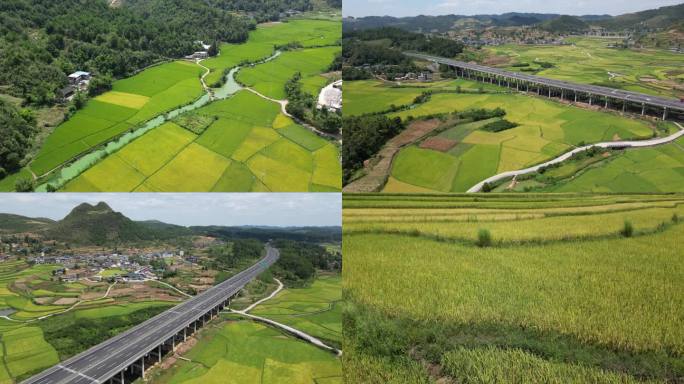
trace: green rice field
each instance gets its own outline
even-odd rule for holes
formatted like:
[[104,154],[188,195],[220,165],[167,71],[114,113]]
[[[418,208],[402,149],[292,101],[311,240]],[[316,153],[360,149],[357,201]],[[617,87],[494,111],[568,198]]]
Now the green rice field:
[[341,52],[341,46],[330,46],[332,47],[309,48],[293,51],[286,51],[276,58],[266,63],[252,67],[245,68],[238,72],[237,80],[242,83],[269,97],[280,100],[286,98],[284,87],[286,82],[298,72],[302,75],[302,90],[317,96],[319,91],[327,84],[328,80],[319,74],[325,73],[335,56]]
[[[539,188],[532,187],[532,190],[559,192],[593,192],[597,193],[618,192],[675,192],[684,190],[684,147],[677,142],[653,148],[636,149],[628,150],[596,165],[589,167],[570,178],[564,179],[555,185]],[[521,187],[525,187],[524,183]]]
[[[521,67],[511,67],[515,64],[528,63],[530,68],[538,70],[537,75],[557,79],[589,84],[594,84],[671,98],[679,98],[684,96],[684,89],[678,79],[684,69],[684,63],[679,54],[660,49],[615,49],[606,47],[616,41],[592,38],[570,38],[566,40],[572,45],[560,46],[532,46],[506,45],[488,49],[490,55],[506,57],[508,62],[506,68],[515,71],[520,71]],[[543,70],[536,62],[551,62],[555,67]]]
[[[502,94],[490,93],[476,94],[438,93],[432,95],[430,100],[413,108],[388,114],[389,118],[397,116],[405,120],[409,118],[479,108],[493,109],[499,107],[507,111],[506,119],[519,125],[514,128],[499,132],[487,132],[479,128],[493,120],[461,124],[435,133],[435,137],[450,140],[453,144],[448,150],[440,150],[421,147],[419,142],[404,148],[394,158],[389,181],[383,192],[463,192],[485,178],[506,171],[521,169],[549,160],[581,144],[622,139],[651,138],[654,129],[646,122],[624,118],[613,114],[591,111],[564,105],[553,101],[516,94]],[[352,104],[356,97],[356,90],[361,88],[360,99],[365,100],[368,88],[400,103],[395,97],[411,99],[416,95],[406,93],[408,89],[384,87],[365,81],[359,85],[354,82],[345,86],[345,93]],[[381,111],[388,106],[375,103],[374,110]],[[376,96],[375,100],[383,100]]]
[[248,44],[223,44],[220,48],[220,55],[202,62],[204,66],[210,68],[211,72],[206,78],[207,84],[215,84],[220,80],[225,70],[236,66],[244,62],[254,62],[272,56],[275,45],[284,45],[291,42],[298,42],[304,47],[318,47],[335,45],[341,36],[341,23],[337,21],[301,19],[303,20],[291,20],[286,23],[271,23],[258,25],[256,30],[250,33]]
[[[502,382],[564,383],[569,382],[615,383],[655,383],[676,382],[684,373],[683,298],[675,293],[684,289],[683,262],[676,251],[684,232],[682,221],[684,195],[585,195],[575,194],[477,195],[344,195],[344,298],[350,303],[345,312],[345,379],[351,382],[377,383]],[[633,229],[626,233],[627,221]]]
[[[215,101],[191,112],[211,124],[202,132],[181,125],[187,120],[174,120],[152,130],[96,164],[64,185],[60,190],[73,192],[88,191],[115,192],[177,192],[322,191],[339,191],[341,187],[341,172],[338,149],[335,144],[321,138],[284,115],[279,104],[262,98],[247,90],[241,90],[227,99]],[[284,98],[284,84],[297,70],[303,74],[304,89],[315,94],[328,80],[319,74],[325,71],[341,48],[334,45],[339,37],[340,23],[322,20],[295,20],[291,22],[261,25],[251,33],[247,43],[239,45],[224,45],[219,56],[202,62],[211,72],[207,81],[210,85],[217,80],[210,78],[246,61],[252,62],[271,55],[276,45],[297,41],[305,48],[285,52],[274,60],[241,69],[238,73],[238,79],[268,97]]]
[[237,383],[317,383],[332,384],[341,383],[342,370],[340,362],[335,356],[316,347],[293,338],[284,336],[278,331],[247,320],[221,322],[201,331],[198,344],[185,355],[191,362],[179,360],[169,369],[150,379],[154,383]]
[[69,120],[58,126],[46,140],[41,149],[29,166],[36,175],[40,176],[98,145],[108,141],[167,111],[191,102],[198,98],[203,92],[198,78],[203,71],[201,67],[193,63],[177,61],[152,67],[132,77],[114,82],[113,90],[89,101],[83,109],[75,113]]
[[307,288],[286,288],[275,297],[254,308],[250,313],[270,319],[293,327],[320,339],[327,340],[340,346],[342,342],[342,322],[341,291],[342,281],[341,276],[324,275],[319,277]]
[[244,89],[227,100],[216,101],[193,112],[210,117],[215,120],[200,136],[172,122],[167,123],[147,133],[95,165],[65,185],[63,190],[72,192],[81,191],[141,192],[190,191],[284,191],[339,190],[341,181],[338,150],[335,145],[319,137],[282,115],[278,104],[266,100]]

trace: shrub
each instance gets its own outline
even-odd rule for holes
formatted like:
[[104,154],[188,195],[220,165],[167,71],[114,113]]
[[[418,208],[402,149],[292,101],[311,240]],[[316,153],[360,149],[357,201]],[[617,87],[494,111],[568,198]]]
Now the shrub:
[[482,187],[482,192],[487,193],[491,192],[493,188],[488,182],[485,182]]
[[673,223],[677,223],[679,222],[679,218],[677,214],[678,213],[674,213],[672,217],[672,221]]
[[496,121],[484,125],[481,129],[485,131],[492,132],[499,132],[514,128],[518,126],[518,123],[511,122],[505,119],[500,120]]
[[492,242],[491,234],[489,230],[485,229],[480,229],[478,232],[478,238],[476,244],[477,246],[482,247],[487,247],[491,246]]
[[21,178],[16,181],[15,186],[15,190],[18,192],[33,192],[34,190],[34,181],[29,178]]
[[634,229],[632,224],[631,221],[626,220],[624,223],[623,229],[621,231],[621,235],[624,237],[632,237],[634,232]]

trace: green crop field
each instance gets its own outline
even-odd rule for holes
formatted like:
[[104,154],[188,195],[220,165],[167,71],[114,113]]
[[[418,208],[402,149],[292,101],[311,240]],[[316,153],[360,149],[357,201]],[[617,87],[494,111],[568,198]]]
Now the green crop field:
[[249,313],[260,316],[288,325],[321,339],[330,341],[340,346],[342,342],[342,310],[341,306],[342,294],[342,281],[341,276],[332,276],[324,275],[319,277],[307,288],[286,288],[275,297],[259,305]]
[[[684,233],[684,195],[569,195],[541,194],[513,195],[344,195],[344,298],[350,303],[345,311],[345,379],[351,382],[379,383],[494,382],[523,382],[546,383],[582,382],[605,383],[674,382],[684,374],[684,320],[681,315],[684,298],[676,293],[684,289],[683,260],[676,251]],[[632,230],[626,232],[626,222],[630,222]]]
[[272,56],[275,45],[284,45],[291,42],[298,42],[304,47],[313,47],[334,45],[341,37],[341,23],[337,21],[317,20],[301,19],[303,20],[292,20],[286,23],[274,23],[258,25],[256,30],[251,32],[247,44],[223,44],[220,49],[221,54],[214,58],[208,59],[202,63],[207,67],[212,71],[206,78],[208,84],[213,84],[219,81],[225,70],[236,66],[244,62],[254,62]]
[[684,147],[676,143],[672,143],[658,147],[627,150],[610,159],[590,167],[573,177],[565,179],[554,185],[532,190],[559,192],[671,192],[684,191]]
[[178,360],[173,367],[162,372],[160,376],[152,377],[152,382],[173,384],[178,383],[265,383],[342,383],[341,363],[335,356],[316,347],[293,338],[283,336],[279,331],[245,320],[222,322],[200,332],[198,344],[185,356],[192,361]]
[[199,76],[203,69],[193,63],[181,62],[173,62],[150,68],[132,77],[114,82],[113,91],[91,99],[82,110],[78,111],[67,121],[56,128],[47,139],[33,161],[29,165],[31,170],[39,176],[44,174],[88,150],[111,139],[164,112],[191,102],[198,98],[202,92]]
[[[216,100],[191,112],[205,123],[199,130],[187,119],[176,119],[151,130],[92,166],[61,187],[61,191],[82,192],[90,191],[113,192],[178,192],[321,191],[339,191],[341,187],[341,169],[338,147],[296,123],[282,113],[279,103],[264,99],[249,90],[240,90],[226,99]],[[227,44],[222,47],[220,56],[201,62],[212,71],[206,83],[213,84],[227,70],[246,61],[252,62],[271,55],[276,45],[299,42],[305,48],[285,51],[274,60],[241,69],[238,74],[239,79],[267,96],[284,99],[284,84],[297,71],[302,72],[304,89],[316,95],[328,80],[322,75],[339,52],[340,22],[321,20],[294,20],[289,22],[259,25],[245,44]],[[106,99],[111,102],[125,103],[128,108],[137,106],[160,88],[157,84],[149,81],[136,98],[125,98],[135,83],[131,80],[116,87],[113,94],[108,92]],[[145,79],[155,79],[153,73]]]
[[[623,117],[616,114],[583,109],[540,98],[525,95],[487,91],[483,93],[468,93],[444,92],[444,82],[433,83],[433,87],[395,87],[376,81],[354,81],[345,83],[345,108],[359,113],[374,113],[386,111],[393,105],[408,105],[426,88],[435,92],[428,101],[399,111],[385,113],[389,117],[400,117],[404,120],[480,108],[488,109],[501,108],[506,111],[505,119],[518,125],[513,128],[498,132],[483,131],[482,126],[499,118],[475,122],[458,124],[433,132],[431,136],[452,141],[454,145],[444,151],[421,146],[422,139],[400,150],[394,159],[384,192],[464,192],[479,182],[498,173],[526,168],[552,159],[575,147],[588,144],[616,140],[634,140],[652,138],[655,131],[655,125],[648,121]],[[673,144],[660,148],[632,151],[625,158],[609,162],[607,166],[586,172],[586,176],[573,178],[570,184],[541,190],[549,191],[654,192],[682,191],[681,155],[677,145]],[[536,182],[521,183],[517,189],[535,191]]]
[[[560,46],[532,46],[506,45],[488,49],[489,54],[508,58],[507,70],[520,71],[521,67],[512,67],[511,65],[525,63],[530,64],[529,68],[539,70],[536,75],[574,82],[599,85],[672,98],[684,97],[684,91],[676,89],[677,79],[684,69],[684,64],[679,54],[663,50],[649,49],[614,49],[606,47],[616,41],[587,38],[571,38],[566,40],[572,45]],[[552,63],[554,67],[547,69],[541,68],[534,62],[545,62]]]
[[276,129],[275,124],[284,119],[277,104],[263,99],[248,91],[240,91],[231,98],[215,102],[194,111],[194,113],[213,118],[213,122],[200,136],[170,122],[152,130],[101,161],[65,185],[63,190],[72,192],[89,191],[125,192],[132,191],[199,191],[251,191],[264,190],[279,191],[340,190],[341,172],[337,147],[302,127],[290,121],[288,126]]
[[286,98],[284,89],[285,83],[298,71],[302,77],[303,91],[317,96],[320,89],[326,85],[327,79],[319,74],[326,72],[335,55],[341,53],[341,46],[332,47],[312,48],[285,52],[273,60],[258,66],[243,69],[238,73],[237,80],[244,84],[269,97],[280,100]]

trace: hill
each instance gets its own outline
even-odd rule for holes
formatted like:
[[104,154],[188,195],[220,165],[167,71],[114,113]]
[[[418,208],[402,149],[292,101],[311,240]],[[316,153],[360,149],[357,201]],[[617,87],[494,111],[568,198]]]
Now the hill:
[[[463,27],[505,27],[529,25],[535,25],[561,17],[563,15],[557,14],[519,13],[507,13],[499,15],[474,15],[470,16],[460,15],[451,15],[429,16],[423,15],[411,17],[371,16],[359,18],[345,18],[342,29],[346,32],[357,30],[370,29],[384,27],[395,27],[410,31],[423,32],[437,32],[442,33]],[[610,18],[610,15],[584,15],[577,17],[580,21],[590,22]]]
[[684,18],[684,3],[678,5],[662,7],[655,9],[639,12],[626,14],[603,20],[596,22],[595,24],[612,29],[638,29],[642,27],[652,29],[665,29],[673,27],[677,27],[682,28],[682,21]]
[[45,235],[49,238],[70,243],[99,245],[130,242],[145,240],[151,240],[157,237],[153,230],[139,223],[134,222],[119,212],[115,212],[103,201],[94,206],[87,203],[81,204],[75,208],[63,219],[57,222],[48,229]]
[[30,232],[43,231],[55,222],[53,220],[45,218],[30,218],[18,215],[0,213],[0,233],[11,233]]
[[585,31],[589,29],[589,24],[577,17],[571,16],[561,16],[552,20],[548,20],[540,24],[540,28],[550,32],[565,34],[568,33],[580,33]]

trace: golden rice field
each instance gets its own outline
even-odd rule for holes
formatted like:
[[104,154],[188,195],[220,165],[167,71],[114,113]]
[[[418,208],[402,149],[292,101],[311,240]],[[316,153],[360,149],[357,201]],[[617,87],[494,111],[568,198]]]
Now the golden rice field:
[[[684,260],[678,252],[684,235],[682,195],[594,195],[456,196],[344,195],[344,297],[351,303],[345,315],[345,363],[351,380],[378,383],[436,382],[447,379],[461,383],[524,382],[536,383],[592,382],[596,383],[675,382],[684,375],[684,296],[677,293],[684,289]],[[482,243],[478,234],[483,228],[490,232],[491,243]],[[430,208],[434,204],[444,206],[452,199],[453,208]],[[625,233],[625,221],[632,222],[633,232]]]

